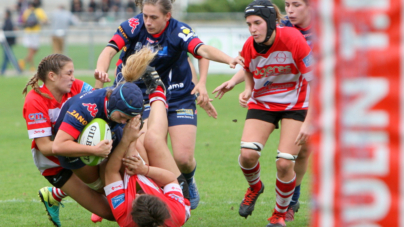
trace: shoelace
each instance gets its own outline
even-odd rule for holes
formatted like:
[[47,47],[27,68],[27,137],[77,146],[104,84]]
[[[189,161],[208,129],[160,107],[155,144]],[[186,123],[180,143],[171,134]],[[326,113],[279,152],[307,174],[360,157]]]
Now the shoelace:
[[250,189],[249,187],[245,196],[245,198],[243,204],[246,205],[250,205],[251,202],[253,202],[258,193],[259,192],[255,192]]
[[271,216],[269,220],[271,224],[273,224],[278,223],[279,219],[284,217],[282,216],[284,215],[275,212],[272,217]]

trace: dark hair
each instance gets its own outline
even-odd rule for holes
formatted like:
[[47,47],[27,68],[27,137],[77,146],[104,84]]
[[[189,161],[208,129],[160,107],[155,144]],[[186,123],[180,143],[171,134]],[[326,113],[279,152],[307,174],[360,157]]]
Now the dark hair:
[[176,0],[135,0],[136,4],[141,10],[142,12],[144,4],[159,5],[160,7],[160,9],[163,14],[166,15],[167,13],[172,11],[172,3],[176,2],[174,1]]
[[27,87],[30,86],[34,89],[34,91],[43,96],[50,99],[52,98],[47,94],[42,93],[39,89],[38,80],[40,80],[44,83],[46,82],[47,76],[49,72],[53,72],[58,75],[59,75],[60,71],[68,62],[72,62],[72,60],[68,57],[64,55],[60,54],[52,54],[42,59],[38,66],[37,72],[29,81],[26,85],[22,93],[22,94],[26,95],[27,93]]
[[138,227],[154,227],[163,226],[165,221],[171,216],[166,204],[159,198],[155,196],[146,194],[140,196],[135,200],[133,204],[131,213],[133,221],[136,223]]

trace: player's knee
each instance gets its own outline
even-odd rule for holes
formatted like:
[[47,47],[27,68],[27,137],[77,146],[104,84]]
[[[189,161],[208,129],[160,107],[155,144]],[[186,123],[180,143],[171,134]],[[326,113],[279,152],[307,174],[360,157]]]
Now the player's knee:
[[292,155],[288,153],[283,153],[278,150],[277,153],[276,159],[276,163],[277,171],[280,173],[286,173],[289,171],[293,170],[295,159],[296,161],[297,155]]
[[259,158],[261,154],[261,150],[263,149],[263,145],[261,143],[255,142],[243,142],[242,140],[241,145],[240,157],[239,158],[241,162],[254,163],[256,163]]
[[183,155],[179,155],[175,156],[175,159],[176,163],[180,170],[189,167],[191,165],[192,165],[194,157],[192,153],[192,155],[189,153],[183,153]]

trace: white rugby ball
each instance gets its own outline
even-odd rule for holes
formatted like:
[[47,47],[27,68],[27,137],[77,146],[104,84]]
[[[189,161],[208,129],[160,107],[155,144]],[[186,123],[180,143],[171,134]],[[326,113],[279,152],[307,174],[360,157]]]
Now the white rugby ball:
[[[110,128],[107,123],[103,119],[99,118],[95,118],[85,126],[78,139],[78,143],[83,144],[81,145],[93,146],[97,145],[100,141],[105,140],[111,140],[112,137]],[[99,164],[103,161],[104,158],[97,156],[83,156],[79,158],[87,165],[94,166],[95,166]]]

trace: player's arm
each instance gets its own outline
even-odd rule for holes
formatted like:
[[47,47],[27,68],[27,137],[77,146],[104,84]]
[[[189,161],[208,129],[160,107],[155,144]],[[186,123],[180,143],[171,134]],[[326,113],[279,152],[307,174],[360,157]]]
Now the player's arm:
[[52,147],[52,151],[54,155],[64,156],[69,157],[76,157],[94,155],[101,157],[106,158],[110,152],[112,147],[112,141],[107,140],[103,140],[99,142],[96,146],[88,146],[80,144],[76,142],[74,137],[68,133],[61,129],[57,133],[54,141]]
[[242,69],[240,69],[230,80],[223,83],[219,86],[214,89],[212,93],[213,94],[217,92],[215,98],[217,98],[221,99],[225,93],[231,90],[238,84],[242,82],[244,82],[244,70]]
[[176,176],[171,171],[157,167],[145,165],[139,156],[132,156],[130,157],[124,158],[123,160],[124,164],[125,162],[126,168],[133,168],[133,169],[136,174],[140,174],[148,177],[154,180],[154,181],[158,186],[162,187],[168,184],[173,183],[178,184],[178,182]]
[[35,138],[35,143],[37,146],[40,152],[45,156],[54,156],[52,149],[53,141],[51,141],[51,137],[50,136],[46,136],[46,137]]
[[112,183],[118,181],[122,180],[122,175],[121,177],[120,171],[122,167],[122,160],[130,147],[130,149],[135,149],[136,139],[141,135],[140,128],[141,123],[139,114],[138,116],[132,119],[125,125],[122,138],[112,154],[111,154],[105,169],[105,184],[107,185]]
[[247,104],[248,101],[251,96],[253,89],[254,85],[253,76],[251,72],[249,72],[242,70],[244,71],[245,85],[245,89],[239,96],[239,102],[242,107],[246,108],[248,107]]
[[103,81],[108,81],[109,83],[108,70],[112,59],[118,52],[117,50],[109,46],[108,46],[103,49],[97,61],[97,66],[95,71],[94,76],[96,80],[95,88],[102,88],[104,84],[100,82]]
[[244,64],[240,59],[234,58],[238,61],[235,63],[233,58],[216,48],[212,46],[206,45],[200,45],[196,53],[204,58],[218,62],[223,63],[230,65],[231,68],[235,68],[236,64],[239,64],[244,67]]

